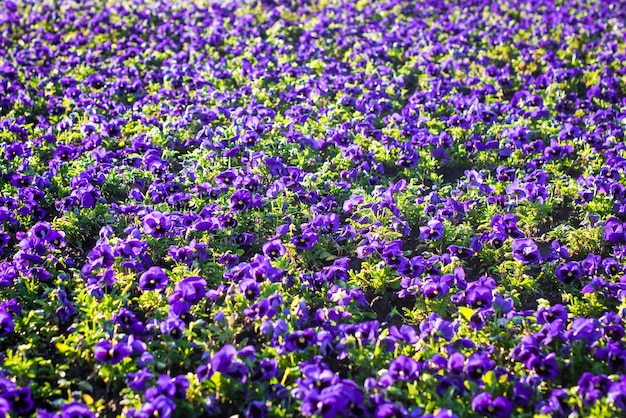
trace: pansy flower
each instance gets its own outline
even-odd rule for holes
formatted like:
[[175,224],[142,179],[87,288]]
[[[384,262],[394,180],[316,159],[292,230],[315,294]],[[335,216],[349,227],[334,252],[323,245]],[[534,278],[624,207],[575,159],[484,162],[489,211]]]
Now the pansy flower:
[[495,367],[495,362],[489,358],[489,356],[485,353],[476,353],[469,356],[467,360],[465,366],[465,371],[468,377],[472,379],[478,379],[482,377],[486,372],[491,370]]
[[177,283],[172,294],[168,297],[168,301],[170,304],[177,301],[182,300],[188,301],[191,304],[196,304],[206,296],[207,281],[198,276],[189,276]]
[[114,346],[111,341],[107,340],[103,340],[96,344],[94,351],[94,357],[98,362],[117,364],[130,355],[130,349],[125,343],[121,342],[118,343]]
[[11,411],[20,417],[20,415],[24,416],[31,412],[34,408],[34,401],[32,397],[31,389],[28,387],[16,387],[11,390],[7,392],[4,396],[9,402],[11,406]]
[[142,274],[139,279],[139,288],[144,291],[151,290],[162,290],[166,287],[169,282],[168,276],[161,268],[157,266],[151,267]]
[[245,189],[237,189],[233,194],[230,200],[230,209],[234,212],[239,212],[247,210],[251,207],[252,199],[252,195],[249,190]]
[[466,293],[465,301],[467,305],[473,308],[480,309],[487,309],[492,306],[493,298],[492,290],[488,287],[483,285],[475,284],[469,288]]
[[5,336],[12,333],[14,330],[15,324],[14,326],[13,316],[4,309],[0,309],[0,336]]
[[154,376],[147,368],[143,368],[136,372],[132,372],[127,375],[126,382],[130,388],[136,391],[140,391],[145,390],[147,384]]
[[400,380],[411,380],[416,379],[419,369],[419,365],[417,361],[410,357],[400,355],[390,363],[388,371],[389,376],[393,381]]
[[64,404],[61,408],[61,414],[63,417],[74,418],[95,418],[95,414],[84,404],[82,402],[74,401]]
[[300,235],[296,235],[292,237],[290,241],[297,249],[302,251],[311,249],[318,240],[318,235],[313,232],[307,232]]
[[168,215],[160,212],[155,211],[148,214],[144,217],[142,225],[144,233],[156,238],[162,237],[166,235],[171,228],[172,224]]
[[433,219],[428,221],[426,226],[422,226],[418,229],[420,229],[420,240],[436,240],[440,239],[443,235],[444,231],[444,227],[440,220]]
[[604,239],[612,244],[618,244],[623,243],[626,239],[626,234],[623,227],[623,223],[616,218],[610,218],[605,221],[604,226],[604,230],[603,235]]
[[583,373],[578,382],[578,387],[584,403],[588,405],[592,405],[606,395],[612,383],[605,375],[595,375],[590,372]]
[[285,349],[289,352],[297,351],[301,352],[305,351],[308,347],[314,343],[316,334],[314,330],[308,329],[303,331],[302,330],[298,330],[290,334],[285,337]]
[[531,264],[539,261],[541,256],[539,250],[539,249],[533,240],[529,238],[525,238],[521,239],[515,239],[512,244],[513,256],[516,259],[521,261],[525,264]]
[[245,363],[244,363],[237,358],[238,353],[235,347],[231,345],[226,345],[211,357],[209,367],[203,365],[199,367],[197,372],[200,379],[203,380],[216,372],[220,372],[226,376],[240,381],[246,383],[249,370]]
[[582,269],[579,263],[575,261],[571,261],[557,267],[555,274],[558,280],[566,284],[570,284],[577,280],[581,278],[582,274]]
[[271,240],[273,241],[266,242],[263,246],[263,252],[265,256],[271,259],[275,259],[282,256],[286,253],[286,249],[280,240]]
[[510,417],[514,406],[510,400],[502,396],[498,396],[493,398],[491,394],[487,392],[484,392],[477,395],[473,398],[471,403],[473,411],[488,417],[501,418],[505,418]]
[[556,360],[556,353],[551,353],[546,356],[532,356],[528,362],[529,367],[533,369],[538,376],[545,380],[551,380],[556,378],[559,371],[558,364]]

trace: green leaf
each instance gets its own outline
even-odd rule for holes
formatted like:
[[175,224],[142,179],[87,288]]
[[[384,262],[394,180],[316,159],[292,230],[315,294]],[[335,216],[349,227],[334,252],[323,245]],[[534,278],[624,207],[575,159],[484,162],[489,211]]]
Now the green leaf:
[[487,386],[487,387],[491,387],[494,386],[495,382],[495,373],[492,371],[494,370],[491,370],[489,371],[483,375],[482,379],[483,381]]
[[462,316],[468,321],[470,321],[472,317],[476,312],[476,310],[468,307],[459,307],[458,309]]
[[69,345],[62,343],[56,343],[55,345],[58,350],[63,354],[65,354],[65,353],[73,350]]

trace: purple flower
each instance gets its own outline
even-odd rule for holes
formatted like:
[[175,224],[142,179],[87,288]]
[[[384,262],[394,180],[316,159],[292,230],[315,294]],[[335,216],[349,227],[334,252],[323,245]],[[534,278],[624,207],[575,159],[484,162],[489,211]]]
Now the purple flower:
[[450,288],[448,283],[437,276],[431,276],[431,278],[425,281],[422,285],[422,293],[425,298],[429,299],[433,299],[444,296],[448,293]]
[[14,331],[14,325],[13,316],[4,309],[0,309],[0,336],[6,336]]
[[528,238],[521,239],[515,239],[512,245],[513,257],[523,262],[523,264],[531,264],[537,262],[540,258],[540,254],[539,250],[537,246],[532,239]]
[[545,357],[539,356],[534,356],[529,360],[529,365],[537,374],[537,375],[546,380],[551,380],[557,377],[559,371],[555,353],[551,353]]
[[420,227],[420,240],[438,240],[443,236],[444,232],[444,227],[442,223],[438,220],[433,219],[428,221],[427,225]]
[[395,326],[391,326],[389,332],[390,337],[396,340],[402,340],[411,345],[418,342],[417,334],[413,326],[407,325],[402,325],[399,329]]
[[173,413],[176,408],[175,402],[166,395],[160,395],[146,402],[144,402],[141,408],[142,416],[149,417],[171,417]]
[[568,311],[564,306],[560,304],[556,304],[548,308],[540,307],[537,311],[537,323],[541,324],[550,323],[556,320],[560,320],[566,322],[568,318]]
[[236,181],[240,177],[235,168],[230,168],[216,176],[215,180],[218,185],[226,188],[231,187]]
[[470,356],[467,360],[465,367],[466,374],[472,379],[478,379],[482,377],[486,372],[493,369],[495,365],[495,362],[489,358],[487,354],[481,353],[475,353]]
[[450,374],[454,376],[460,376],[464,370],[465,362],[465,358],[463,354],[459,352],[453,352],[449,357],[447,363],[447,368]]
[[568,249],[564,246],[560,245],[560,243],[556,240],[554,240],[551,244],[551,250],[555,258],[559,257],[564,259],[568,259],[570,258],[570,254]]
[[34,406],[34,402],[31,395],[31,391],[29,387],[22,388],[14,388],[3,395],[10,402],[11,406],[11,410],[18,416],[25,416],[33,410]]
[[399,239],[386,245],[381,253],[381,256],[386,263],[390,266],[396,269],[401,270],[403,269],[402,265],[408,262],[405,258],[402,249],[402,243]]
[[276,359],[263,357],[259,364],[254,372],[251,376],[251,381],[261,382],[264,381],[268,381],[277,375],[279,371],[278,367],[278,363]]
[[622,268],[618,262],[613,258],[609,257],[602,260],[601,265],[603,267],[604,271],[608,276],[612,276],[619,275],[623,274],[622,269]]
[[491,289],[485,286],[479,285],[473,285],[467,292],[466,296],[465,301],[467,305],[473,308],[480,309],[486,309],[491,308],[493,299],[493,297]]
[[135,314],[128,308],[122,307],[117,314],[114,314],[111,319],[115,324],[119,324],[120,327],[124,332],[133,334],[138,335],[142,334],[145,330],[144,324],[138,320]]
[[63,405],[61,409],[61,416],[71,418],[94,418],[95,414],[83,403],[74,401]]
[[565,338],[572,341],[576,341],[585,340],[590,343],[597,341],[601,337],[602,333],[600,329],[600,325],[598,320],[594,318],[576,318],[564,335]]
[[171,228],[172,224],[169,215],[159,212],[155,211],[146,215],[143,220],[143,224],[142,224],[144,233],[156,238],[162,237],[166,235]]
[[245,412],[245,416],[251,418],[263,418],[267,416],[268,410],[268,405],[263,401],[252,401],[247,405]]
[[[10,411],[11,411],[11,406],[8,400],[3,397],[0,397],[0,416],[4,417],[8,416]],[[50,418],[58,418],[56,417],[58,416],[54,415]],[[37,417],[40,418],[45,418],[43,417]]]
[[237,354],[237,349],[232,345],[228,344],[223,347],[211,357],[210,363],[212,371],[217,372],[223,372],[227,370],[230,366],[232,362],[235,358]]
[[213,355],[210,362],[210,372],[214,373],[219,372],[228,377],[230,377],[245,383],[249,370],[245,364],[236,358],[237,354],[237,351],[235,347],[231,345],[226,345]]
[[608,391],[612,382],[604,375],[598,375],[596,376],[589,372],[584,372],[578,382],[579,392],[587,405],[591,405],[600,399],[603,398]]
[[122,360],[130,355],[130,348],[125,344],[121,342],[113,346],[110,340],[104,340],[95,345],[94,351],[94,356],[97,361],[105,363],[110,363],[115,364],[121,362]]
[[196,304],[202,300],[206,295],[207,281],[198,276],[189,276],[177,283],[173,292],[168,299],[169,304],[178,301],[183,300],[188,302],[192,305]]
[[286,253],[286,249],[280,240],[276,239],[266,243],[263,246],[263,252],[265,256],[271,259],[275,259],[280,257]]
[[582,274],[582,269],[580,263],[575,261],[571,261],[557,267],[555,274],[558,280],[566,284],[570,284],[575,281],[581,278]]
[[608,343],[605,348],[601,348],[597,350],[596,355],[597,358],[607,362],[608,366],[615,371],[624,369],[626,366],[626,350],[622,348],[620,344],[612,343]]
[[160,329],[162,333],[168,335],[172,338],[177,339],[181,337],[186,326],[185,322],[179,318],[174,316],[170,316],[160,323]]
[[301,235],[296,235],[291,238],[291,243],[299,250],[308,250],[312,248],[314,244],[318,241],[318,235],[312,232],[308,232]]
[[413,358],[401,355],[394,360],[390,363],[388,371],[389,376],[395,381],[398,380],[412,380],[416,379],[419,367],[418,363]]
[[143,368],[138,371],[134,373],[130,373],[127,375],[126,382],[130,388],[136,391],[142,391],[145,389],[147,382],[151,380],[154,376],[147,368]]
[[604,231],[603,235],[604,239],[612,244],[619,244],[625,241],[626,237],[623,225],[617,218],[610,218],[605,221],[604,227]]
[[248,300],[253,301],[259,296],[260,292],[260,287],[259,283],[255,280],[250,279],[246,279],[239,283],[239,288],[241,292]]
[[453,245],[451,245],[447,247],[447,248],[451,255],[452,255],[462,260],[466,260],[473,256],[475,253],[474,249]]
[[472,409],[478,413],[489,417],[502,418],[507,418],[511,416],[513,405],[511,401],[504,397],[499,396],[493,399],[491,394],[487,392],[483,392],[472,399]]
[[232,241],[236,244],[240,246],[247,246],[253,243],[254,239],[254,235],[250,233],[245,233],[245,232],[236,235],[232,237]]
[[101,194],[100,190],[89,184],[84,186],[80,187],[72,192],[70,196],[75,197],[82,208],[91,208],[95,207],[96,201],[100,198]]
[[537,406],[536,410],[543,414],[549,414],[553,416],[567,416],[571,412],[571,408],[569,406],[569,402],[570,394],[563,389],[557,388],[553,389],[547,401],[543,402],[540,402]]
[[607,397],[607,401],[623,411],[626,411],[626,376],[621,375],[619,380],[615,382],[610,383]]
[[305,351],[308,347],[314,343],[316,335],[315,331],[311,329],[303,330],[298,330],[290,334],[285,337],[285,349],[289,352],[297,351],[301,352]]
[[406,408],[402,406],[391,403],[386,402],[378,405],[374,413],[374,418],[382,418],[403,417],[408,417],[408,412]]
[[139,285],[140,289],[145,291],[150,290],[162,290],[166,287],[169,282],[169,280],[165,272],[161,268],[157,266],[153,266],[143,273],[140,277],[139,281]]
[[244,211],[250,208],[252,200],[252,195],[249,190],[245,189],[239,189],[234,192],[230,200],[230,209],[234,212],[239,212]]

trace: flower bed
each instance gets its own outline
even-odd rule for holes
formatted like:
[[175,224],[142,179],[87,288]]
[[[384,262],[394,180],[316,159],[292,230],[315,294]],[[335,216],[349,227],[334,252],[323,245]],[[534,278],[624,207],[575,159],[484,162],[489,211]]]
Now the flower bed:
[[626,414],[625,271],[626,245],[626,11],[619,0],[458,1],[455,6],[432,0],[179,2],[142,0],[98,2],[47,1],[34,3],[5,0],[0,19],[0,415],[49,417],[362,416],[391,417],[617,416]]

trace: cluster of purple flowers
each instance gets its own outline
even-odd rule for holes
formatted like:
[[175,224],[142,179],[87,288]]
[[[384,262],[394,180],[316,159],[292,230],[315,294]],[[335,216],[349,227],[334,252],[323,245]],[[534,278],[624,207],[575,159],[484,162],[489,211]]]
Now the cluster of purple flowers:
[[623,299],[626,295],[626,206],[624,126],[626,119],[624,9],[618,0],[461,2],[391,0],[303,2],[276,0],[179,3],[156,1],[35,4],[6,0],[0,14],[0,327],[0,416],[87,417],[108,413],[140,418],[182,415],[439,417],[585,414],[596,410],[608,417],[626,412],[626,354]]

